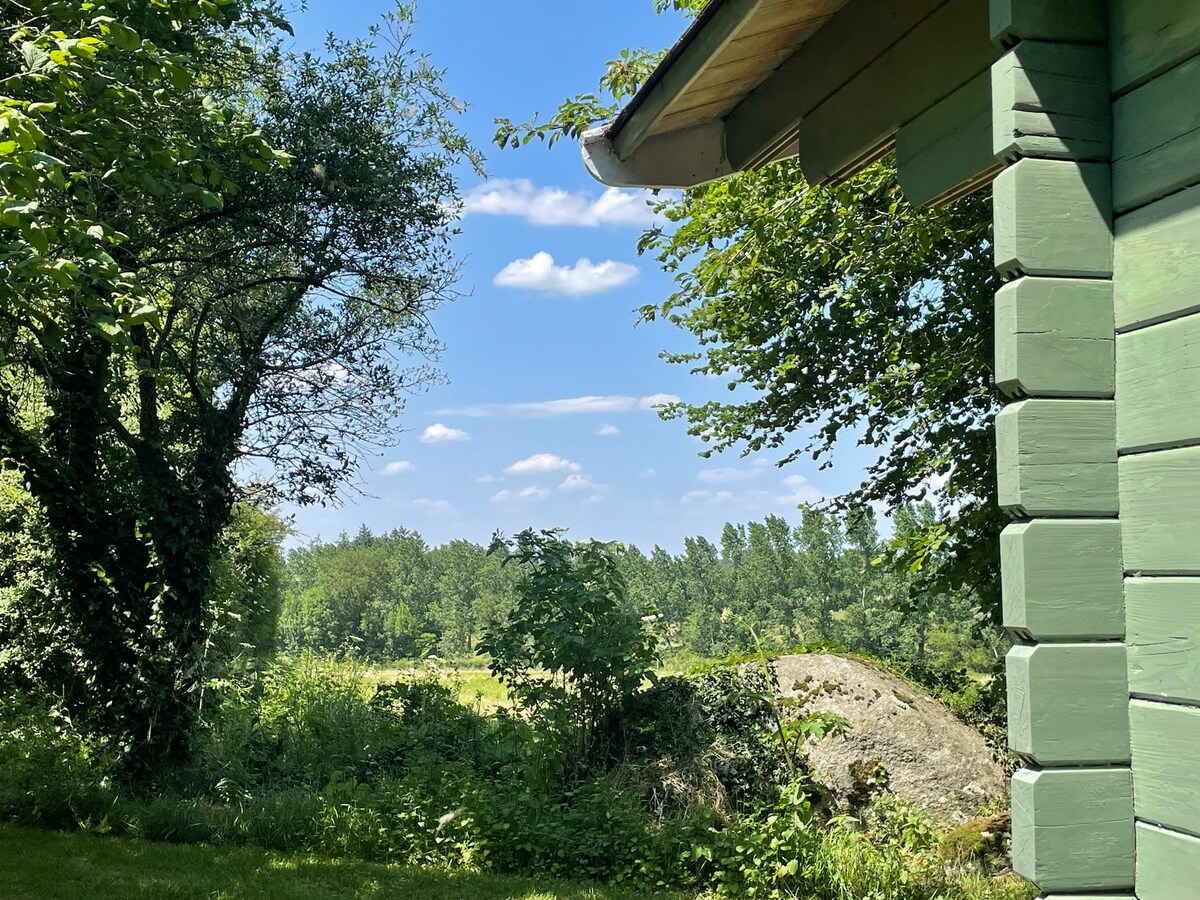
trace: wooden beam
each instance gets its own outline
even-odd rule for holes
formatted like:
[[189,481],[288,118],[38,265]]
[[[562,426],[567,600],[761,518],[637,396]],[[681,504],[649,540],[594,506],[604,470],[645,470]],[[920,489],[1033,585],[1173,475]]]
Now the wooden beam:
[[820,184],[845,178],[890,142],[898,129],[989,67],[998,54],[989,37],[987,0],[949,0],[810,112],[799,124],[798,135],[801,167],[809,183]]
[[1001,535],[1002,589],[1005,627],[1027,640],[1083,641],[1120,639],[1125,635],[1123,579],[1119,524],[1114,520],[1043,519],[1009,525]]
[[1195,251],[1200,244],[1200,187],[1194,187],[1165,198],[1117,219],[1114,263],[1116,326],[1119,331],[1131,330],[1200,311],[1200,255]]
[[1025,277],[1009,283],[997,293],[995,309],[995,377],[998,388],[1013,397],[1061,397],[1112,398],[1114,391],[1113,285],[1110,280]]
[[910,122],[901,126],[896,137],[896,161],[900,185],[907,199],[915,205],[935,204],[964,196],[990,182],[1000,168],[992,151],[992,114],[990,73],[983,72]]
[[1117,463],[1113,402],[1101,400],[1053,400],[1033,399],[1007,406],[996,418],[999,502],[1004,509],[1021,516],[1085,517],[1114,517],[1118,512]]
[[1200,15],[1196,14],[1196,0],[1111,0],[1111,50],[1113,62],[1113,92],[1121,95],[1200,52]]
[[1200,838],[1166,830],[1139,822],[1136,829],[1138,892],[1139,900],[1176,900],[1194,896],[1200,881]]
[[1126,456],[1120,460],[1120,492],[1122,539],[1126,572],[1153,575],[1200,575],[1200,466],[1200,447],[1188,447]]
[[1109,90],[1108,56],[1106,47],[1100,46],[1024,41],[992,66],[993,105],[995,110],[993,150],[997,157],[1010,162],[1020,157],[1032,157],[1107,162],[1111,156],[1112,112]]
[[1020,40],[1044,40],[1100,44],[1106,41],[1108,30],[1108,12],[1106,0],[1054,0],[1050,4],[1044,0],[991,0],[991,32],[994,40],[1005,46],[1011,46]]
[[1006,656],[1009,747],[1023,758],[1040,766],[1078,766],[1129,762],[1128,682],[1125,645],[1119,642],[1096,643],[1016,645]]
[[714,16],[690,42],[620,130],[612,143],[619,159],[626,160],[648,134],[649,130],[672,101],[694,83],[711,59],[734,38],[746,19],[765,0],[725,0]]
[[902,36],[927,17],[947,0],[852,0],[790,57],[761,85],[742,100],[726,118],[727,150],[731,163],[739,169],[764,163],[782,145],[794,143],[796,131],[801,120],[849,79],[879,57]]
[[1200,183],[1200,55],[1184,63],[1119,99],[1113,107],[1114,125],[1113,181],[1115,209],[1120,212],[1141,206],[1186,187]]
[[1130,692],[1144,698],[1200,703],[1200,666],[1194,662],[1200,658],[1200,578],[1131,578],[1126,581],[1127,652]]
[[1123,452],[1136,452],[1200,443],[1200,315],[1191,315],[1118,336],[1117,363],[1119,374],[1117,417],[1118,448]]
[[1043,890],[1076,892],[1121,890],[1134,887],[1134,836],[1132,780],[1128,767],[1030,771],[1023,769],[1014,774],[1012,782],[1013,868],[1017,873],[1036,882]]
[[1129,706],[1130,730],[1134,756],[1135,813],[1139,818],[1194,833],[1200,833],[1200,768],[1196,763],[1197,749],[1200,745],[1200,709],[1134,699]]
[[995,246],[997,269],[1011,277],[1030,275],[1089,277],[1110,277],[1113,267],[1113,244],[1111,228],[1111,187],[1109,165],[1054,160],[1022,159],[996,177],[994,192]]

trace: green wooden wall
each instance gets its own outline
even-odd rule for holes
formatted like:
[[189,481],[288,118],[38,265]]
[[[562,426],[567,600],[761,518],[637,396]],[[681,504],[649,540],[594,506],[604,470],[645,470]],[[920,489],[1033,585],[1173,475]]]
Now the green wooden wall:
[[1121,523],[1124,507],[1118,450],[1120,376],[1117,363],[1111,82],[1107,2],[1095,0],[1053,4],[1040,0],[992,0],[992,29],[1006,52],[992,69],[993,153],[1008,166],[993,183],[996,265],[1008,281],[996,298],[996,382],[1013,400],[996,421],[999,501],[1014,519],[1001,538],[1005,624],[1021,640],[1008,657],[1010,745],[1028,765],[1013,778],[1013,865],[1053,895],[1130,897],[1135,881],[1135,832]]
[[1116,412],[1121,534],[1124,556],[1131,750],[1136,834],[1136,894],[1142,900],[1168,900],[1200,896],[1200,3],[1195,0],[1110,0],[1110,54],[1113,92],[1114,306],[1116,332]]

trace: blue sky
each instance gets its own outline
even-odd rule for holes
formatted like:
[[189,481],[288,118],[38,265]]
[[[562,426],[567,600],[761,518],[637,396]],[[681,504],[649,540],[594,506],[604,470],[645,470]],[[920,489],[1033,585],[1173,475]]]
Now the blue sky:
[[[589,177],[573,143],[500,151],[490,143],[496,116],[524,122],[534,111],[547,116],[564,96],[593,89],[605,62],[624,46],[666,47],[686,26],[679,16],[655,17],[650,0],[607,0],[600,15],[596,5],[555,0],[423,0],[413,42],[446,72],[445,84],[469,106],[461,126],[487,157],[487,182],[467,174],[462,185],[468,206],[457,248],[464,260],[460,289],[470,295],[437,311],[433,322],[447,349],[439,363],[450,382],[410,401],[401,421],[401,444],[363,468],[363,496],[336,508],[291,508],[299,542],[356,531],[363,522],[378,531],[401,526],[418,530],[434,545],[460,537],[484,543],[497,528],[509,534],[526,527],[567,526],[571,535],[680,549],[685,535],[718,536],[724,521],[748,521],[774,511],[797,519],[797,503],[835,494],[857,484],[863,455],[849,447],[832,471],[818,472],[816,464],[797,463],[779,470],[768,455],[741,459],[733,452],[704,461],[682,422],[662,422],[651,409],[663,396],[698,401],[725,394],[723,382],[696,376],[658,359],[660,350],[691,347],[691,338],[666,323],[635,328],[635,307],[667,296],[672,284],[651,259],[636,257],[635,243],[650,214],[640,191],[607,191]],[[362,36],[391,4],[385,0],[311,0],[307,10],[293,15],[298,45],[315,47],[330,29],[342,37]]]

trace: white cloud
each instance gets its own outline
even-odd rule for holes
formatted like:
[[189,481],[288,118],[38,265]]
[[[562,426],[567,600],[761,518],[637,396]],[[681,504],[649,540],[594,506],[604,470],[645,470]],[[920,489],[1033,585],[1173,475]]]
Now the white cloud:
[[496,475],[486,474],[475,478],[476,483],[493,483],[499,480]]
[[388,476],[401,474],[413,471],[415,467],[411,462],[404,460],[398,460],[387,463],[382,470],[382,474]]
[[582,193],[573,193],[557,187],[536,187],[529,179],[494,179],[480,184],[467,191],[463,198],[462,214],[517,216],[534,225],[595,227],[600,225],[646,227],[658,220],[642,193],[610,188],[597,197]]
[[595,490],[601,490],[605,487],[595,483],[587,476],[579,474],[570,474],[559,486],[559,490],[582,490],[586,489]]
[[517,462],[508,467],[505,471],[511,474],[519,474],[542,473],[561,471],[578,472],[582,470],[582,466],[551,453],[538,453]]
[[468,433],[460,429],[450,427],[441,423],[437,423],[427,427],[419,438],[420,442],[428,444],[451,442],[460,442],[469,440]]
[[725,483],[746,481],[757,477],[762,474],[761,469],[740,469],[732,467],[719,468],[702,470],[697,475],[697,480],[706,483]]
[[542,500],[546,498],[550,495],[550,491],[546,489],[536,486],[531,486],[516,491],[505,489],[498,492],[489,498],[494,502],[506,502],[522,500]]
[[639,473],[638,477],[645,479],[654,478],[658,472],[653,468],[648,468]]
[[419,498],[411,501],[410,506],[416,509],[442,515],[453,514],[457,512],[456,508],[448,501],[423,498]]
[[545,418],[563,415],[582,414],[605,414],[652,410],[664,404],[681,400],[677,395],[659,393],[642,397],[618,395],[592,395],[537,402],[497,403],[438,410],[439,415],[483,418],[498,417]]
[[595,263],[586,258],[581,258],[573,265],[557,265],[551,255],[544,251],[539,251],[531,258],[514,260],[504,267],[493,279],[495,286],[540,291],[571,296],[580,296],[605,292],[628,284],[636,278],[638,270],[635,266],[611,260]]
[[824,499],[824,493],[814,486],[803,475],[792,475],[783,479],[783,486],[788,489],[787,493],[777,498],[778,502],[794,506],[798,506],[803,504],[816,503]]
[[596,430],[595,434],[602,437],[613,436],[619,435],[622,431],[617,427],[610,424],[603,424]]

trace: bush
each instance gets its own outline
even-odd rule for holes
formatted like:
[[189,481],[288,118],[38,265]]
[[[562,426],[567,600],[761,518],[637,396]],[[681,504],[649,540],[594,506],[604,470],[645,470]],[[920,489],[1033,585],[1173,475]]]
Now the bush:
[[73,828],[104,820],[115,801],[113,778],[120,760],[119,749],[113,741],[79,731],[61,707],[43,699],[15,696],[0,699],[0,818],[51,828]]

